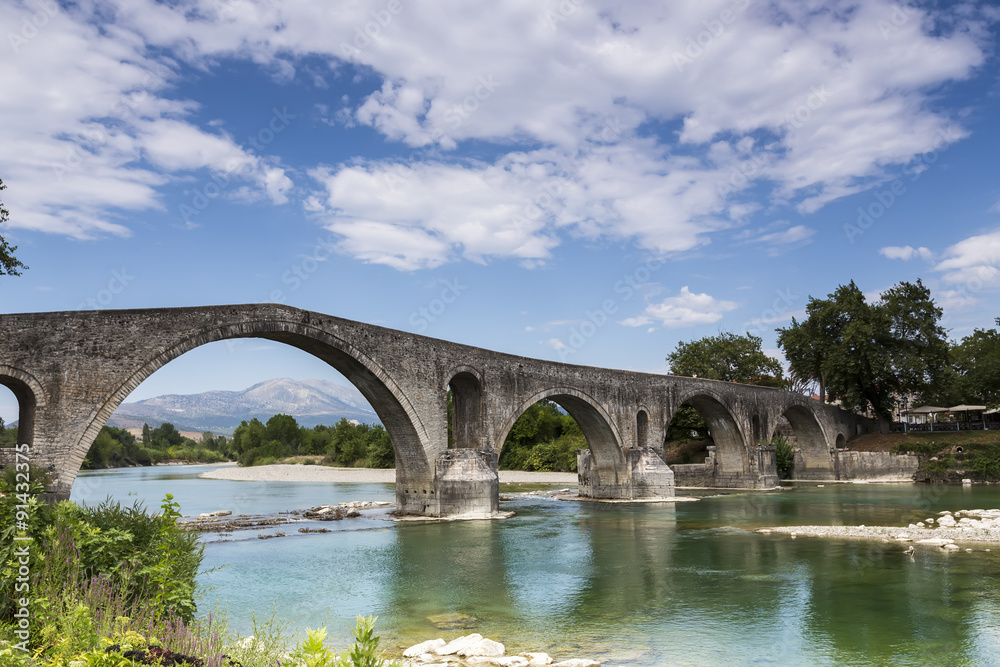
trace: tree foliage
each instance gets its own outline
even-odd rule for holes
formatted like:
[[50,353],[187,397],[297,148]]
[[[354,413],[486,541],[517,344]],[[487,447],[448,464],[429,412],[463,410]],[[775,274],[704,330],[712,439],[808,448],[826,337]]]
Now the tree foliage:
[[820,382],[822,398],[835,397],[848,409],[889,417],[899,396],[924,393],[941,382],[948,362],[948,347],[944,330],[939,323],[942,313],[930,296],[930,290],[919,280],[915,283],[901,282],[882,294],[878,301],[870,303],[854,282],[840,286],[825,299],[810,298],[803,323],[793,319],[788,327],[778,329],[778,343],[784,352],[793,375]]
[[781,386],[783,371],[779,362],[765,354],[761,349],[762,339],[751,334],[738,335],[728,331],[715,335],[688,342],[680,342],[675,350],[666,357],[671,370],[675,374],[710,379],[769,386]]
[[[17,246],[12,246],[0,235],[0,275],[8,275],[19,276],[21,269],[27,269],[28,267],[14,257],[13,253],[17,250]],[[0,225],[8,220],[9,212],[0,201]],[[7,189],[0,178],[0,191]]]
[[[953,373],[952,380],[962,402],[981,402],[989,407],[1000,407],[1000,332],[996,329],[975,329],[972,334],[963,338],[961,342],[952,348],[953,364]],[[996,318],[996,324],[1000,327],[1000,318]]]
[[587,448],[587,442],[575,419],[568,414],[563,413],[555,403],[548,401],[540,401],[527,409],[515,423],[506,437],[499,461],[500,469],[556,472],[575,472],[577,468],[576,450]]

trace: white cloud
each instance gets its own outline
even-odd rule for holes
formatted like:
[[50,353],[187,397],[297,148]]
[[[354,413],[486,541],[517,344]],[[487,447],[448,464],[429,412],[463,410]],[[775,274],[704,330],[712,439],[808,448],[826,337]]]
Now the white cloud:
[[947,283],[952,284],[964,283],[971,288],[980,289],[985,285],[993,282],[1000,278],[1000,229],[988,233],[970,237],[951,246],[942,253],[942,259],[933,269],[943,273],[942,279]]
[[[411,270],[461,258],[512,257],[532,266],[548,257],[566,233],[631,240],[660,254],[690,250],[758,209],[746,198],[751,184],[763,184],[775,200],[808,212],[879,181],[893,168],[964,135],[957,123],[928,102],[944,82],[965,78],[985,60],[976,32],[984,21],[974,8],[953,17],[927,9],[907,8],[907,19],[883,37],[876,26],[892,18],[896,5],[890,0],[803,5],[789,0],[749,4],[682,67],[676,58],[733,2],[624,4],[600,0],[580,4],[560,22],[550,20],[559,2],[500,2],[486,12],[459,0],[399,4],[400,12],[388,13],[384,0],[360,0],[335,6],[298,2],[183,0],[173,3],[113,0],[63,11],[0,72],[6,110],[19,118],[0,131],[4,151],[0,171],[12,174],[9,203],[23,208],[20,225],[78,235],[128,232],[114,212],[157,206],[159,188],[181,171],[211,169],[234,159],[252,162],[247,186],[279,203],[286,200],[292,184],[278,163],[241,148],[222,129],[202,130],[191,120],[196,104],[167,98],[178,60],[210,72],[224,59],[249,60],[280,82],[299,75],[324,82],[302,59],[326,59],[334,72],[346,59],[381,78],[380,88],[360,101],[343,103],[354,122],[370,126],[391,140],[448,151],[470,140],[493,142],[505,153],[489,162],[407,163],[417,206],[407,209],[400,193],[386,193],[379,180],[393,165],[382,163],[322,168],[327,225],[344,236],[343,249],[363,259]],[[106,119],[120,98],[134,93],[143,97],[143,112],[115,123],[107,141],[87,151],[87,168],[74,171],[60,193],[45,192],[45,175],[89,124]],[[562,178],[567,188],[537,221],[516,216],[544,179]],[[650,122],[679,123],[681,146],[640,137],[639,129]],[[765,241],[778,247],[807,242],[811,230],[799,224]],[[14,17],[34,10],[19,0],[0,0]],[[161,53],[167,71],[160,74],[150,53]]]
[[918,257],[927,261],[932,261],[934,257],[933,251],[925,247],[914,248],[908,245],[903,247],[895,246],[888,246],[880,249],[879,253],[889,259],[899,259],[904,261],[908,261],[914,257]]
[[737,303],[729,301],[716,299],[706,293],[692,293],[688,286],[683,286],[677,296],[666,298],[661,303],[648,305],[642,315],[624,320],[620,324],[634,327],[647,325],[658,320],[664,328],[679,328],[703,324],[710,324],[721,320],[724,313],[737,309]]

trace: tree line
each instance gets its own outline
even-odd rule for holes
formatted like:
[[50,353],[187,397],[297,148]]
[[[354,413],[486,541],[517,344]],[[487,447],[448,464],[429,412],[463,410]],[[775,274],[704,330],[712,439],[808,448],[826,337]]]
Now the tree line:
[[[838,402],[847,409],[889,420],[904,397],[912,399],[911,405],[933,404],[945,407],[961,403],[982,404],[992,408],[1000,405],[1000,332],[996,329],[979,329],[957,341],[950,341],[941,323],[942,311],[932,298],[929,289],[920,282],[900,282],[873,299],[867,298],[853,281],[839,287],[824,298],[809,297],[804,320],[793,318],[788,326],[776,329],[778,345],[788,362],[789,374],[786,378],[780,363],[762,351],[762,339],[751,334],[739,335],[727,332],[680,344],[666,359],[674,374],[789,389],[806,393],[818,392],[821,401]],[[687,428],[692,415],[681,414]]]

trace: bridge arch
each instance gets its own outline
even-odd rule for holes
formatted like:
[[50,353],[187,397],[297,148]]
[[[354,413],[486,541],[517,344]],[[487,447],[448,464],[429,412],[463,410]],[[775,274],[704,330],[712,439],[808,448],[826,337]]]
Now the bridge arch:
[[794,461],[793,477],[799,479],[808,479],[812,478],[829,479],[833,474],[833,465],[827,438],[823,428],[813,411],[804,405],[796,404],[787,408],[782,415],[791,427],[793,446],[797,451]]
[[36,409],[46,406],[47,398],[45,392],[40,382],[29,373],[19,368],[5,364],[0,364],[0,385],[6,386],[14,395],[18,402],[18,444],[34,445],[34,426]]
[[144,380],[171,361],[196,348],[209,343],[236,338],[260,338],[287,344],[310,354],[329,364],[351,382],[369,402],[388,432],[396,454],[397,477],[404,478],[410,474],[432,476],[423,445],[427,440],[427,432],[416,411],[399,387],[385,371],[367,356],[342,339],[307,323],[276,319],[263,319],[256,321],[202,328],[198,334],[185,338],[173,346],[142,362],[103,402],[88,418],[88,423],[79,441],[74,444],[69,462],[72,469],[67,471],[75,478],[90,445],[114,411]]
[[575,389],[564,387],[558,387],[540,391],[522,402],[506,420],[500,430],[494,446],[499,454],[507,436],[518,418],[534,404],[543,400],[553,401],[571,415],[578,424],[585,437],[597,466],[620,469],[625,462],[622,445],[623,440],[611,417],[600,403],[585,393]]
[[733,415],[723,402],[723,398],[708,390],[699,388],[681,395],[667,417],[663,430],[666,432],[678,409],[686,404],[695,408],[706,422],[716,449],[716,461],[721,473],[742,473],[749,469],[749,455],[744,435]]
[[483,448],[484,421],[483,376],[478,370],[470,366],[462,365],[448,373],[449,380],[446,387],[452,390],[452,416],[451,429],[454,439],[454,447],[479,449]]

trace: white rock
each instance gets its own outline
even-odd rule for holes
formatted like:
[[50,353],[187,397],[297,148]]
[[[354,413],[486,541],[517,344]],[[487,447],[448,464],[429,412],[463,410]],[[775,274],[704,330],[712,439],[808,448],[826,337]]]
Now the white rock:
[[429,640],[415,645],[405,650],[403,654],[404,657],[415,657],[424,654],[429,654],[446,645],[445,639],[437,638],[439,639]]
[[489,657],[496,657],[503,656],[505,652],[505,646],[501,643],[489,639],[481,638],[478,642],[457,651],[457,655],[464,657],[482,656]]
[[938,521],[938,525],[942,527],[954,527],[958,523],[953,516],[949,515],[943,515]]
[[925,523],[926,523],[930,524],[935,522],[935,519],[933,518],[929,518],[925,519]]
[[950,550],[959,550],[960,548],[959,546],[955,544],[950,543],[942,546],[943,549]]
[[942,546],[953,543],[953,540],[948,539],[944,538],[926,538],[928,539],[923,539],[916,542],[917,544],[921,544],[935,546]]
[[539,666],[552,665],[553,660],[549,654],[542,652],[525,652],[519,655],[521,655],[529,660],[529,665],[533,667]]
[[492,664],[502,667],[528,667],[530,663],[529,663],[528,659],[521,656],[507,656],[503,657],[491,658]]
[[972,480],[967,478],[963,479],[962,480],[962,484],[965,485],[972,485]]
[[552,667],[600,667],[601,663],[590,659],[572,659],[553,664]]
[[453,655],[464,649],[476,644],[484,638],[479,633],[474,633],[467,636],[460,637],[433,651],[438,655]]

